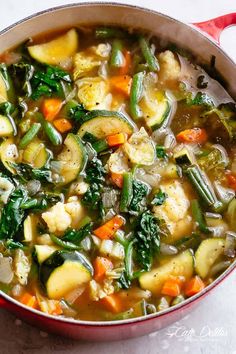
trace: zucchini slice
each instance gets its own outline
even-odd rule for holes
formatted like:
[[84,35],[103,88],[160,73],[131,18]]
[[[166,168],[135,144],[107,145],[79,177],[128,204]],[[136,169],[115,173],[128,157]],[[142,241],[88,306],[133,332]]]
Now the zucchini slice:
[[58,250],[58,248],[54,246],[44,245],[35,245],[34,250],[34,256],[39,264],[43,263],[46,259],[50,257],[54,252]]
[[73,290],[78,287],[87,283],[92,279],[93,272],[93,268],[89,261],[85,257],[84,255],[78,252],[55,251],[51,256],[42,263],[40,268],[39,275],[40,280],[46,290],[47,294],[50,299],[60,299],[64,297],[67,293]]
[[133,133],[134,129],[134,125],[121,113],[117,112],[102,110],[95,110],[88,113],[86,117],[86,122],[83,123],[78,132],[79,136],[83,137],[86,132],[94,135],[98,139],[102,139],[110,135],[121,133],[125,133],[129,135]]
[[29,53],[31,57],[40,62],[51,65],[58,65],[62,64],[68,58],[72,57],[76,52],[78,48],[78,37],[77,33],[75,29],[70,29],[67,33],[52,40],[46,43],[30,46],[28,48]]
[[23,158],[24,162],[28,163],[33,165],[33,167],[38,168],[43,167],[46,163],[48,159],[48,154],[45,146],[43,142],[37,138],[35,138],[27,145],[23,153]]
[[64,147],[62,151],[58,156],[58,160],[60,165],[60,173],[63,178],[62,184],[64,185],[74,180],[78,175],[84,168],[86,164],[87,160],[87,153],[85,148],[79,136],[69,133],[66,138],[64,142]]
[[15,174],[15,171],[13,167],[11,167],[10,163],[14,163],[18,157],[18,151],[13,139],[9,138],[2,142],[2,143],[0,146],[0,157],[1,161],[6,168],[7,169],[13,174]]
[[[14,131],[13,127],[10,121],[6,116],[0,115],[0,137],[9,137],[13,135]],[[1,96],[0,99],[1,101]]]
[[166,263],[148,272],[143,273],[140,277],[139,281],[141,288],[147,290],[151,291],[153,295],[160,295],[164,282],[171,276],[184,276],[185,280],[190,279],[193,274],[194,270],[194,260],[193,255],[190,250],[187,250],[172,258]]
[[36,235],[37,219],[36,215],[30,214],[26,217],[26,218],[23,225],[24,233],[24,237],[23,241],[26,242],[32,242],[35,238]]
[[212,239],[207,239],[203,241],[202,241],[195,254],[195,269],[198,275],[203,279],[207,277],[211,268],[218,258],[222,255],[223,255],[225,246],[225,240],[222,238],[210,238]]
[[174,156],[173,156],[177,164],[181,166],[184,165],[190,165],[194,163],[194,158],[189,150],[185,147],[184,148],[174,154]]

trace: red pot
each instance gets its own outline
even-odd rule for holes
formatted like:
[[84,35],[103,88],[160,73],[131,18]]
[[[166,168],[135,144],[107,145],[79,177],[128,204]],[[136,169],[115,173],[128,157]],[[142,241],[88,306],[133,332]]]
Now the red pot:
[[[150,31],[154,34],[189,50],[203,62],[209,62],[212,55],[216,56],[216,68],[225,80],[227,84],[227,88],[232,97],[236,98],[236,82],[235,77],[236,65],[223,51],[218,45],[221,31],[227,26],[236,24],[236,13],[222,16],[212,20],[192,25],[187,25],[169,17],[153,11],[133,6],[109,3],[85,3],[61,6],[41,12],[27,18],[7,28],[0,33],[0,44],[1,52],[18,44],[29,37],[58,28],[69,27],[80,24],[114,24],[139,28]],[[180,319],[188,313],[216,286],[235,269],[236,263],[234,263],[217,279],[200,293],[190,298],[183,303],[159,313],[140,318],[113,322],[100,322],[76,321],[71,319],[57,318],[29,308],[21,304],[7,295],[0,291],[0,306],[14,313],[20,318],[29,323],[37,326],[44,330],[76,339],[103,341],[119,340],[147,334],[162,328]],[[205,37],[196,27],[209,34]]]

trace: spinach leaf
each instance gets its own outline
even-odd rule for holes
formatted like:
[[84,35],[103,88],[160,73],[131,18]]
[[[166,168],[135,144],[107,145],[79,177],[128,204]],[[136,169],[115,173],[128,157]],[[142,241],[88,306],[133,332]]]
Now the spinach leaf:
[[133,196],[130,203],[129,208],[129,212],[130,214],[137,215],[144,211],[146,208],[146,197],[148,193],[148,186],[140,181],[136,180],[133,180]]
[[89,222],[89,223],[85,225],[81,228],[78,230],[72,229],[68,229],[62,238],[63,241],[68,241],[73,243],[77,245],[79,245],[83,239],[87,236],[91,234],[92,226],[93,225],[92,222]]
[[148,209],[142,213],[138,219],[137,223],[134,230],[134,236],[137,242],[135,243],[136,257],[137,263],[146,271],[150,270],[152,263],[153,256],[159,252],[160,244],[160,235],[159,230],[158,221]]
[[61,82],[70,83],[73,81],[71,79],[70,74],[59,68],[51,66],[46,66],[46,69],[40,70],[39,69],[35,71],[31,80],[30,81],[32,87],[32,91],[31,98],[36,101],[39,97],[44,96],[52,96],[52,94],[56,94],[60,96],[64,95],[63,94],[63,91]]
[[211,97],[209,97],[206,93],[198,92],[197,93],[195,96],[192,96],[192,95],[186,98],[186,104],[190,106],[196,105],[197,106],[204,106],[209,108],[214,107],[214,103]]
[[12,239],[8,239],[5,243],[6,248],[10,249],[10,250],[14,249],[23,248],[24,246],[23,244],[17,241],[15,241]]
[[117,280],[117,284],[118,288],[123,289],[129,289],[129,288],[131,285],[131,281],[128,276],[126,270],[124,270],[121,274],[120,278]]
[[166,193],[161,191],[161,188],[154,196],[153,200],[152,200],[151,204],[156,206],[161,205],[164,203],[167,197],[167,194]]
[[86,114],[90,111],[86,109],[85,108],[83,104],[79,104],[74,107],[71,108],[69,113],[70,117],[76,121],[81,124],[85,122],[87,119]]
[[13,64],[10,68],[13,74],[12,77],[14,77],[14,85],[19,95],[25,95],[28,97],[30,97],[32,93],[32,89],[30,81],[32,79],[34,72],[34,66],[28,63],[22,62],[18,62],[20,63]]
[[165,147],[160,145],[156,145],[156,154],[157,158],[164,159],[166,159],[168,156],[166,152]]
[[16,171],[23,181],[28,181],[34,179],[39,180],[43,182],[48,182],[52,183],[52,173],[50,169],[45,167],[37,168],[33,168],[31,165],[22,163],[17,164],[15,163],[11,163],[11,165]]
[[29,210],[29,209],[34,212],[38,212],[46,209],[60,201],[62,201],[61,194],[52,193],[48,192],[41,192],[34,198],[28,198],[21,204],[21,208],[25,210]]
[[0,223],[0,239],[13,239],[16,234],[19,230],[25,217],[25,212],[26,211],[21,208],[21,204],[27,199],[27,192],[22,188],[18,188],[13,191],[10,196],[7,204],[3,207]]

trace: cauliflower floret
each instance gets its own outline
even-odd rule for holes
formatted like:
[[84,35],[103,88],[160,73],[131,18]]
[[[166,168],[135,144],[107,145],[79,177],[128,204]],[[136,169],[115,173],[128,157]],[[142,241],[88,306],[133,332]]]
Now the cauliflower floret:
[[75,200],[68,203],[64,204],[61,202],[59,202],[51,208],[46,212],[41,215],[43,219],[47,224],[50,233],[60,232],[64,232],[67,228],[72,227],[76,227],[78,223],[81,219],[83,215],[83,209],[79,201]]
[[140,132],[135,132],[130,138],[127,143],[126,142],[123,146],[125,152],[128,156],[131,161],[135,164],[148,165],[146,166],[151,165],[154,163],[155,157],[155,148],[154,144],[152,140],[149,136],[144,128],[143,127],[138,131]]
[[158,58],[160,66],[160,70],[158,74],[159,80],[163,82],[168,81],[173,81],[178,80],[180,73],[180,65],[178,61],[172,52],[168,50],[165,51],[159,54]]
[[154,206],[153,210],[156,217],[165,221],[167,227],[171,235],[166,239],[165,237],[165,242],[171,242],[180,238],[187,234],[191,233],[192,225],[192,221],[191,217],[189,213],[189,209],[190,203],[183,187],[179,181],[172,181],[171,183],[167,183],[160,186],[161,190],[167,194],[167,197],[163,205],[159,206]]
[[30,270],[31,266],[29,258],[25,255],[23,250],[19,249],[16,252],[14,260],[15,274],[17,276],[18,280],[21,285],[26,285],[27,283],[28,277]]
[[115,152],[111,154],[109,159],[108,162],[108,166],[109,170],[113,173],[123,173],[128,171],[129,170],[128,159],[124,152],[121,148],[120,148],[115,151]]
[[90,110],[95,109],[110,109],[111,104],[112,100],[112,95],[108,93],[109,87],[107,82],[103,79],[99,77],[90,77],[88,78],[84,78],[80,80],[79,79],[76,83],[78,87],[78,97],[79,101],[83,104],[85,108]]
[[86,193],[89,187],[89,184],[83,181],[77,181],[71,184],[69,193],[74,195],[74,194],[78,195],[82,195]]

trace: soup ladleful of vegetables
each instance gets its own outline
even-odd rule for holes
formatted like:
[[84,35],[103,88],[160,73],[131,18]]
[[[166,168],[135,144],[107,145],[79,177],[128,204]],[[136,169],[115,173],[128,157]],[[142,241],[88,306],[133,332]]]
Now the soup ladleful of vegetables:
[[0,223],[0,289],[27,306],[52,315],[92,321],[104,321],[133,318],[161,311],[175,305],[200,292],[235,261],[236,203],[235,197],[236,183],[236,114],[235,103],[222,86],[200,67],[192,63],[190,57],[173,46],[161,47],[158,39],[144,33],[112,27],[73,28],[31,40],[0,56],[0,158],[1,162],[0,183],[1,216]]

